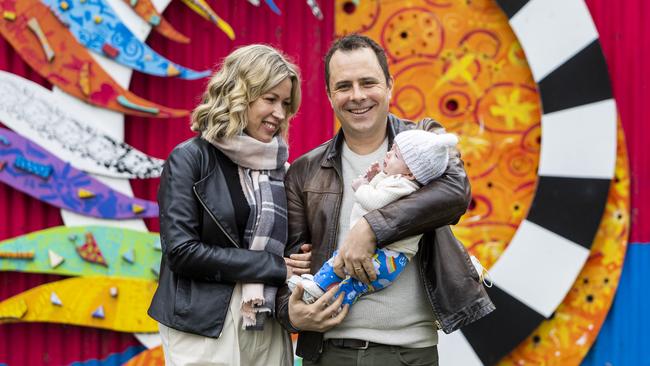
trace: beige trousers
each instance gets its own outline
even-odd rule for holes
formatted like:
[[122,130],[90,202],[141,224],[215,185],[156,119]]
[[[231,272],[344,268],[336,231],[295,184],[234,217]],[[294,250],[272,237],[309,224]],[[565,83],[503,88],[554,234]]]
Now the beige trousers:
[[240,313],[241,295],[241,286],[238,282],[234,290],[221,334],[218,339],[182,332],[159,324],[166,366],[196,366],[200,365],[221,366],[264,366],[268,365],[289,366],[293,365],[293,353],[292,344],[288,334],[275,319],[267,319],[263,331],[248,331],[242,329],[242,321]]

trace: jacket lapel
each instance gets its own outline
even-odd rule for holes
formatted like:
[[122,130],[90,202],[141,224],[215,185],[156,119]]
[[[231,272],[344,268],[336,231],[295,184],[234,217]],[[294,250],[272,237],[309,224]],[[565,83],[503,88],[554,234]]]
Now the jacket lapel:
[[229,235],[241,248],[241,243],[239,243],[239,236],[235,219],[234,207],[229,192],[225,177],[221,169],[218,167],[211,172],[211,173],[201,180],[194,184],[195,190],[197,194],[207,209],[217,221],[217,225],[221,226],[227,235]]

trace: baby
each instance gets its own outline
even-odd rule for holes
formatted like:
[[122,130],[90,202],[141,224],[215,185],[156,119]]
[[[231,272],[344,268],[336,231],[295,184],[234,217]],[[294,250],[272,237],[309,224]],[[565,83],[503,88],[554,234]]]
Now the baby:
[[[350,227],[354,226],[358,220],[370,211],[377,209],[408,195],[442,175],[447,167],[450,149],[459,141],[453,133],[437,134],[421,130],[410,130],[398,134],[395,138],[392,148],[385,157],[381,168],[377,162],[371,165],[364,176],[360,176],[351,183],[355,194],[355,199],[350,218]],[[418,244],[422,235],[416,235],[393,243],[381,249],[376,250],[372,258],[377,277],[376,281],[366,284],[349,276],[344,279],[335,274],[332,266],[338,251],[325,263],[315,275],[292,276],[288,281],[288,285],[292,292],[298,283],[302,283],[304,289],[303,300],[307,303],[313,303],[331,287],[340,284],[335,299],[340,293],[344,294],[343,304],[353,304],[363,294],[383,289],[394,282],[418,250]],[[482,267],[476,267],[480,275],[483,271]],[[481,265],[473,258],[474,266]]]

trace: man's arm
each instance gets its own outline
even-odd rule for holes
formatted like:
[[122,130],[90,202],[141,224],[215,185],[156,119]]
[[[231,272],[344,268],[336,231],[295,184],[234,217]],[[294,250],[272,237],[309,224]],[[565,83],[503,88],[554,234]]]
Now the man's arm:
[[[446,225],[455,224],[465,212],[471,199],[471,188],[459,152],[455,149],[451,154],[446,172],[442,176],[408,196],[402,198],[377,210],[371,211],[358,221],[349,231],[345,241],[339,249],[339,254],[335,260],[333,266],[336,273],[341,277],[347,273],[365,283],[376,280],[376,275],[370,257],[377,247],[382,248],[389,244],[407,237],[424,233]],[[431,119],[425,119],[414,127],[437,133],[444,133],[444,128],[437,122]]]
[[[455,224],[466,211],[471,199],[471,190],[468,178],[458,150],[454,149],[450,157],[447,169],[442,176],[419,189],[414,193],[377,210],[369,212],[364,217],[374,233],[377,246],[383,247],[393,242],[447,225]],[[438,122],[426,118],[415,127],[437,133],[443,133],[444,129]]]

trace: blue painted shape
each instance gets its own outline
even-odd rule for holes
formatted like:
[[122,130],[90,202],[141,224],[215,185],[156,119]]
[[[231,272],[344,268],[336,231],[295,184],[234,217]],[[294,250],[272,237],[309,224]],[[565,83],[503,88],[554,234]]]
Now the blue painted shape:
[[155,114],[154,115],[159,113],[159,109],[157,108],[142,106],[132,102],[122,95],[121,95],[117,97],[117,102],[124,107],[127,108],[147,113]]
[[134,248],[131,248],[123,254],[122,257],[125,261],[131,264],[133,264],[135,261],[135,253]]
[[102,305],[101,305],[92,313],[92,317],[94,318],[103,319],[105,318],[105,314],[104,309]]
[[274,2],[273,0],[265,0],[265,3],[270,7],[272,11],[278,15],[281,15],[281,12],[279,8]]
[[622,365],[650,366],[650,286],[648,282],[650,275],[650,243],[644,244],[632,244],[628,246],[625,262],[614,302],[603,325],[594,345],[583,361],[582,366]]
[[28,159],[23,156],[18,156],[15,158],[14,165],[15,167],[29,173],[37,176],[46,180],[51,176],[53,169],[51,165],[40,164],[34,161]]
[[190,80],[206,77],[210,74],[210,70],[196,71],[172,62],[152,49],[133,34],[120,19],[108,3],[104,0],[66,0],[69,6],[67,10],[62,10],[59,6],[61,0],[42,0],[62,22],[67,25],[69,30],[80,43],[93,52],[104,56],[102,47],[107,44],[119,51],[113,60],[134,69],[147,74],[159,76],[177,76],[169,73],[170,68],[176,69],[179,73],[177,77]]
[[145,346],[139,345],[128,347],[124,352],[118,353],[113,353],[101,360],[93,359],[71,363],[69,366],[115,366],[122,365],[130,360],[142,352],[146,350]]
[[0,135],[0,142],[2,145],[9,146],[10,144],[10,142],[6,136],[2,135]]
[[160,17],[156,15],[152,15],[149,19],[148,21],[151,25],[156,26],[160,25],[161,19]]

